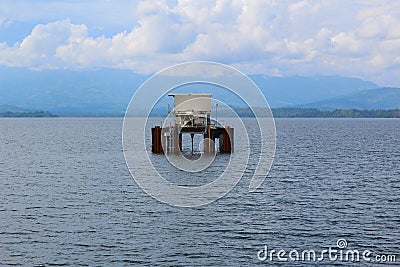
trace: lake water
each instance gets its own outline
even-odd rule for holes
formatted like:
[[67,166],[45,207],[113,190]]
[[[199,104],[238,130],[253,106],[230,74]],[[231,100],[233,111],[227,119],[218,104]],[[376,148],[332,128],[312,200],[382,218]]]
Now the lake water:
[[[250,178],[247,174],[230,193],[213,203],[199,208],[178,208],[163,204],[152,198],[139,188],[131,177],[125,163],[121,141],[122,118],[20,118],[0,119],[0,265],[33,266],[225,266],[248,266],[272,264],[269,260],[261,262],[256,254],[267,245],[269,249],[301,250],[310,249],[318,251],[335,246],[339,238],[347,239],[348,249],[371,250],[374,254],[397,254],[397,265],[400,259],[400,119],[276,119],[277,137],[276,157],[270,173],[260,189],[254,193],[247,192]],[[336,261],[315,262],[289,262],[288,265],[346,265],[350,263]]]

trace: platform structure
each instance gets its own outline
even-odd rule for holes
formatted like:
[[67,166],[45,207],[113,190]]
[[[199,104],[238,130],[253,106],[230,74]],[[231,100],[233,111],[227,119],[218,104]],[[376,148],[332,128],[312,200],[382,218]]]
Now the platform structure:
[[[211,119],[211,94],[168,94],[174,98],[174,107],[170,115],[173,116],[173,124],[162,128],[162,126],[156,126],[151,129],[152,137],[152,153],[178,153],[182,151],[182,134],[190,134],[191,140],[191,150],[193,154],[193,139],[196,134],[202,135],[204,139],[204,153],[232,153],[234,146],[234,128],[227,126],[221,126],[218,122]],[[215,143],[216,139],[219,139],[219,146],[217,149]]]

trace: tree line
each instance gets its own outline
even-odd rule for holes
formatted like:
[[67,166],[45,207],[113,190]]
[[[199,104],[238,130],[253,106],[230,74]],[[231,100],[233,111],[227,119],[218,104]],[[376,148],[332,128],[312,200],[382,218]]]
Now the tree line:
[[0,112],[0,117],[57,117],[56,115],[51,113],[51,112],[46,111],[42,111],[24,112],[12,112],[8,111],[6,112]]
[[380,110],[369,110],[347,109],[338,109],[330,111],[325,110],[321,110],[313,108],[277,108],[272,110],[274,117],[280,118],[400,118],[400,109]]

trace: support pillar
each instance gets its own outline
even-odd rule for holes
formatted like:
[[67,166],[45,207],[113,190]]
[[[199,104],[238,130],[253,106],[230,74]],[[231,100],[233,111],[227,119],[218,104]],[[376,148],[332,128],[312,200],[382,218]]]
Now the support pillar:
[[182,153],[183,146],[182,145],[182,133],[179,133],[179,148]]
[[211,130],[211,126],[207,126],[207,130],[205,135],[204,133],[204,152],[207,153],[214,153],[215,151],[215,142],[213,142],[214,138],[212,137]]
[[162,138],[161,132],[162,132],[160,126],[156,126],[151,129],[152,133],[152,152],[155,153],[163,153],[162,143],[161,136]]
[[194,133],[189,134],[191,135],[191,152],[193,155],[194,149]]
[[181,143],[180,138],[181,134],[180,136],[178,125],[174,126],[173,139],[174,139],[173,150],[172,152],[174,153],[178,153],[180,150],[181,145],[179,144]]
[[[220,152],[223,153],[232,153],[234,149],[233,147],[234,133],[234,128],[232,128],[228,126],[226,126],[224,130],[222,141],[222,143],[220,146]],[[221,138],[220,141],[221,143]],[[221,149],[222,147],[222,151]]]

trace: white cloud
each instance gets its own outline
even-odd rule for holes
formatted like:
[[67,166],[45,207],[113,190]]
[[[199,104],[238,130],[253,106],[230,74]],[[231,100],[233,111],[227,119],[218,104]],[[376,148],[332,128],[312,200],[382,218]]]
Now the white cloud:
[[311,3],[311,2],[307,0],[302,0],[304,1],[294,2],[293,4],[289,4],[289,6],[288,8],[290,13],[294,14],[292,15],[297,15],[312,14],[318,12],[321,6],[321,4],[317,2],[315,3]]
[[348,33],[342,32],[332,37],[331,36],[331,40],[333,48],[333,53],[338,54],[336,55],[353,56],[358,56],[358,54],[362,52],[362,48],[361,41],[356,39],[353,33]]
[[51,23],[45,25],[41,24],[35,26],[30,35],[25,38],[21,43],[16,43],[11,47],[7,47],[4,43],[0,52],[0,64],[11,66],[26,66],[34,68],[56,68],[58,65],[54,57],[56,51],[59,46],[68,43],[68,39],[71,35],[71,30],[72,26],[69,20],[64,20]]
[[[109,67],[131,69],[137,72],[155,72],[164,67],[189,60],[215,60],[241,68],[244,72],[283,75],[298,74],[302,75],[329,74],[352,75],[367,79],[373,77],[378,82],[400,86],[400,71],[398,51],[400,51],[400,19],[399,15],[400,5],[398,1],[375,2],[363,1],[347,2],[302,0],[304,1],[249,1],[239,0],[193,1],[182,0],[172,4],[167,1],[150,2],[146,1],[133,4],[126,2],[113,3],[100,0],[96,6],[89,2],[53,2],[47,6],[41,2],[48,12],[51,7],[60,6],[68,11],[58,11],[51,14],[60,14],[60,18],[46,24],[37,24],[29,35],[19,42],[12,45],[0,44],[0,64],[10,66],[25,66],[33,68],[72,68]],[[111,35],[97,36],[90,34],[97,20],[99,27],[103,27],[104,21],[112,21],[111,17],[129,27]],[[27,5],[32,7],[31,13],[39,13],[41,5],[24,1],[19,13],[0,14],[1,24],[6,21],[21,20],[23,12],[27,12]],[[68,14],[79,7],[80,17],[74,14],[72,19],[64,19]],[[126,5],[126,11],[122,12],[123,5]],[[87,18],[82,14],[89,11]],[[105,19],[101,20],[102,12]],[[30,13],[27,17],[34,17]]]
[[378,16],[369,17],[364,20],[359,30],[358,29],[358,33],[361,37],[370,38],[400,38],[400,18],[396,17],[392,15],[383,14]]

